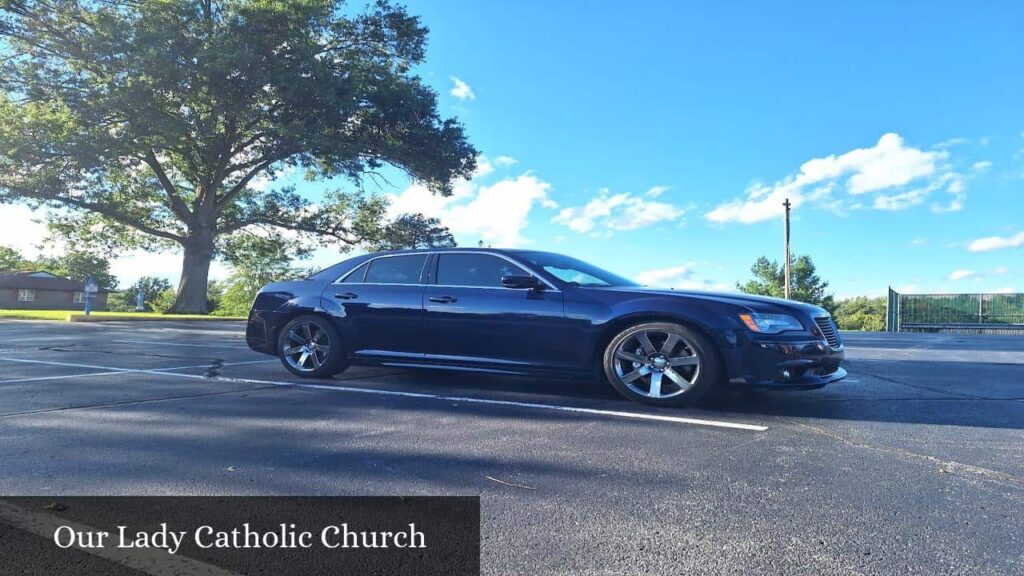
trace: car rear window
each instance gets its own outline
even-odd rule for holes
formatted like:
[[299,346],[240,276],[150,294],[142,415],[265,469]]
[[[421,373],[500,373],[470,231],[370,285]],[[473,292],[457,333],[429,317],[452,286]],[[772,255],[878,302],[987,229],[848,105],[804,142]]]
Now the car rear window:
[[419,284],[420,276],[427,257],[427,254],[410,254],[412,255],[394,256],[379,258],[370,262],[364,281],[366,283],[389,284]]
[[364,279],[369,263],[363,263],[350,273],[346,275],[341,282],[344,283],[360,283],[364,282]]

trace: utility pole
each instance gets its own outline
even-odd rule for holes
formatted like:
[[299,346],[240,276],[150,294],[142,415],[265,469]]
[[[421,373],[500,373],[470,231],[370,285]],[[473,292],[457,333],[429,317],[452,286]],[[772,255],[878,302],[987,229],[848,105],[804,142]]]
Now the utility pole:
[[791,203],[787,197],[783,204],[785,211],[785,252],[784,275],[784,296],[787,300],[791,298],[791,268],[790,245],[790,217]]

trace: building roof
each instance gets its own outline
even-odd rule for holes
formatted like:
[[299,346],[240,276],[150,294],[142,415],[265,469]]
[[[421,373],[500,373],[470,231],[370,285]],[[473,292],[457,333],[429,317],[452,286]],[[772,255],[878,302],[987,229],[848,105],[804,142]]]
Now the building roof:
[[[84,291],[84,282],[74,280],[54,275],[44,271],[26,270],[22,271],[0,271],[0,288],[31,289],[65,291]],[[112,290],[100,288],[98,292],[112,292]]]

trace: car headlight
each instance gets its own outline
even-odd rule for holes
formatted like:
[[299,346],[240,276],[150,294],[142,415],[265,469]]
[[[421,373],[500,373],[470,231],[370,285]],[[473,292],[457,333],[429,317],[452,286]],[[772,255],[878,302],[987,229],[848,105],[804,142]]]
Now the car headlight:
[[783,314],[765,313],[745,313],[738,316],[751,331],[758,333],[773,334],[791,330],[804,330],[803,325],[795,318],[791,316]]

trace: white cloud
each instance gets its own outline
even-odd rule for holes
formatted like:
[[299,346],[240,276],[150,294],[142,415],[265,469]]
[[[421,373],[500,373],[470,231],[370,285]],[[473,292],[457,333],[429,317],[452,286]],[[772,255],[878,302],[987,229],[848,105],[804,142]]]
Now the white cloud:
[[[840,212],[863,206],[854,198],[873,193],[872,207],[883,210],[900,210],[922,203],[931,193],[944,187],[954,197],[949,206],[936,209],[947,211],[962,208],[963,179],[946,165],[948,152],[941,150],[926,151],[908,146],[898,134],[886,133],[873,147],[856,149],[840,154],[810,160],[801,165],[799,171],[769,185],[756,183],[747,188],[745,197],[719,205],[705,215],[708,220],[720,223],[733,222],[752,223],[780,217],[784,214],[783,200],[789,198],[794,208],[806,203]],[[838,191],[846,191],[848,196],[837,198],[833,195]]]
[[999,267],[994,268],[992,273],[996,275],[1004,275],[1008,272],[1008,268],[1004,266],[999,266]]
[[939,149],[944,149],[953,147],[961,145],[969,142],[969,140],[965,138],[959,137],[954,137],[938,143],[932,146],[932,148]]
[[629,193],[622,193],[611,195],[608,189],[601,189],[597,196],[582,206],[563,208],[552,221],[566,226],[579,233],[589,233],[598,227],[622,231],[639,229],[659,222],[679,219],[685,214],[683,209],[667,203],[644,199]]
[[669,189],[669,187],[660,185],[651,187],[646,193],[647,196],[651,198],[656,198],[660,196]]
[[[38,248],[45,239],[48,233],[45,223],[45,215],[42,210],[34,211],[24,205],[0,205],[0,220],[4,225],[0,227],[0,244],[15,248],[27,258],[34,259],[42,255],[53,255],[64,251],[64,242],[56,241],[41,252]],[[134,251],[110,257],[111,273],[118,278],[120,287],[126,287],[132,284],[141,276],[156,276],[166,278],[175,285],[180,277],[182,262],[180,253],[172,252],[150,253],[142,251]],[[228,273],[227,267],[218,261],[211,264],[211,278],[223,279],[227,277]]]
[[975,271],[971,270],[957,270],[950,273],[948,278],[955,281],[967,278],[975,275]]
[[[150,253],[142,251],[133,251],[111,260],[110,272],[118,278],[120,288],[126,288],[143,276],[151,276],[165,278],[176,286],[180,278],[182,263],[182,254],[178,252],[166,252]],[[230,274],[229,266],[219,261],[213,261],[210,267],[210,279],[226,279]]]
[[914,246],[924,246],[928,244],[928,240],[923,238],[916,238],[911,241],[911,245]]
[[451,75],[450,79],[453,84],[450,94],[461,101],[470,100],[475,100],[475,94],[471,87],[466,82],[459,78]]
[[1017,291],[1010,287],[1000,287],[1002,288],[998,288],[993,291],[994,293],[1005,294],[1014,293]]
[[993,163],[990,161],[979,161],[972,164],[972,169],[977,172],[984,172],[991,168]]
[[501,155],[491,160],[482,154],[476,157],[477,166],[473,174],[473,178],[480,178],[489,175],[499,168],[507,168],[517,163],[516,159],[506,155]]
[[986,251],[1024,246],[1024,230],[1010,237],[992,236],[977,239],[971,242],[968,246],[968,250],[974,252],[982,252]]
[[685,290],[715,290],[720,291],[733,290],[730,284],[695,278],[694,263],[689,264],[660,269],[645,271],[636,275],[635,281],[643,285],[655,288],[671,288]]
[[495,168],[494,164],[486,157],[482,155],[476,157],[476,168],[473,173],[473,178],[478,178],[486,176],[494,172]]
[[529,240],[523,237],[522,232],[529,223],[529,214],[535,206],[552,209],[558,205],[547,196],[552,185],[528,172],[513,178],[506,178],[488,186],[482,186],[473,182],[457,181],[452,196],[444,197],[433,194],[422,184],[413,184],[397,195],[389,195],[390,202],[389,215],[394,216],[404,213],[422,213],[427,216],[437,218],[456,235],[476,235],[486,243],[502,247],[510,247],[528,244]]
[[26,206],[18,204],[0,204],[0,222],[4,222],[0,229],[0,245],[6,246],[16,249],[28,258],[37,258],[40,254],[40,250],[36,247],[43,242],[48,232],[45,223],[45,211],[41,209],[36,211]]

